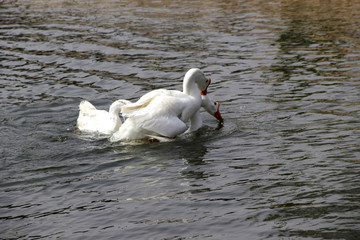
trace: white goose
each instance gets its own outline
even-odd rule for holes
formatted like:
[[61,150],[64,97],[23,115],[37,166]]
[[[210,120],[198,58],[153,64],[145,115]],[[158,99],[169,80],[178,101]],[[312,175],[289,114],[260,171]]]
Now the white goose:
[[108,112],[105,110],[99,110],[94,107],[89,101],[83,100],[79,106],[79,115],[77,119],[77,123],[76,126],[80,131],[88,133],[97,133],[105,135],[110,135],[119,129],[122,123],[119,117],[119,113],[122,107],[127,104],[132,102],[125,100],[118,100],[111,104]]
[[201,105],[208,113],[216,118],[221,124],[223,121],[223,119],[220,113],[220,104],[219,102],[215,102],[210,98],[209,94],[205,95],[202,95],[202,105]]
[[160,89],[152,91],[144,95],[135,103],[126,105],[122,107],[121,112],[127,119],[115,133],[111,136],[110,141],[143,139],[155,137],[164,138],[173,138],[184,132],[188,129],[185,123],[190,119],[190,127],[188,131],[193,131],[201,127],[200,121],[199,110],[202,104],[200,91],[205,95],[211,80],[206,78],[202,72],[198,68],[193,68],[186,73],[183,82],[183,91]]
[[[221,123],[223,122],[223,119],[219,110],[220,106],[220,102],[215,102],[210,98],[209,94],[207,94],[201,96],[202,100],[201,105],[209,114],[213,116]],[[202,119],[200,115],[200,110],[197,111],[192,118],[191,124],[187,131],[189,132],[194,131],[202,126]],[[130,101],[126,100],[121,100],[128,103],[126,104],[132,104]],[[176,90],[172,90],[175,91],[176,93]]]

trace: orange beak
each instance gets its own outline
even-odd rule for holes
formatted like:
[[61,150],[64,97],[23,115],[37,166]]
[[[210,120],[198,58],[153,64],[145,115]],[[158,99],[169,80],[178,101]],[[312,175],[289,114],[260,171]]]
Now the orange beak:
[[202,96],[207,95],[207,89],[210,84],[211,84],[211,80],[209,77],[209,81],[207,86],[205,90],[203,91],[201,91],[201,95],[204,95]]
[[218,101],[218,106],[217,110],[214,115],[214,116],[221,124],[223,121],[223,119],[221,115],[219,110],[220,106],[220,104]]

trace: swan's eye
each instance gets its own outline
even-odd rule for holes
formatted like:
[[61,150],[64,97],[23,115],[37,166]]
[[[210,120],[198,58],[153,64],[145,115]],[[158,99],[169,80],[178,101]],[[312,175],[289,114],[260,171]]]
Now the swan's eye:
[[214,102],[215,107],[216,106],[216,102]]

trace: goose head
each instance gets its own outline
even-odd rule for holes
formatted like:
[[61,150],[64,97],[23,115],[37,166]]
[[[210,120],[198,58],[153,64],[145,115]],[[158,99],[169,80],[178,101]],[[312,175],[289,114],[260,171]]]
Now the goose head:
[[202,95],[206,95],[207,88],[210,84],[211,83],[211,79],[210,78],[206,78],[204,74],[200,69],[196,68],[192,68],[185,74],[184,81],[184,89],[186,88],[186,84],[189,82],[194,82],[197,86],[200,91],[201,91]]
[[210,96],[208,94],[206,95],[202,95],[202,106],[209,114],[213,116],[221,123],[223,122],[223,119],[221,115],[219,110],[220,106],[220,104],[219,102],[215,102],[211,100]]

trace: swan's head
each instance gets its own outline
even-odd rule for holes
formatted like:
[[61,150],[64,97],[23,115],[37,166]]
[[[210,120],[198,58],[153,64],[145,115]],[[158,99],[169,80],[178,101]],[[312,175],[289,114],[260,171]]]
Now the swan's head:
[[221,103],[212,101],[209,95],[202,95],[202,106],[209,114],[214,116],[218,121],[222,123],[223,122],[223,118],[222,117],[219,110],[220,106],[220,104]]
[[122,107],[126,105],[127,104],[131,103],[132,102],[125,100],[121,99],[119,100],[118,100],[112,103],[109,109],[109,112],[113,112],[117,114],[119,114],[120,111]]
[[206,95],[207,91],[207,87],[210,85],[211,81],[211,79],[210,78],[206,78],[204,74],[200,69],[196,68],[192,68],[186,73],[185,78],[187,80],[193,80],[200,90],[202,94],[202,95]]

